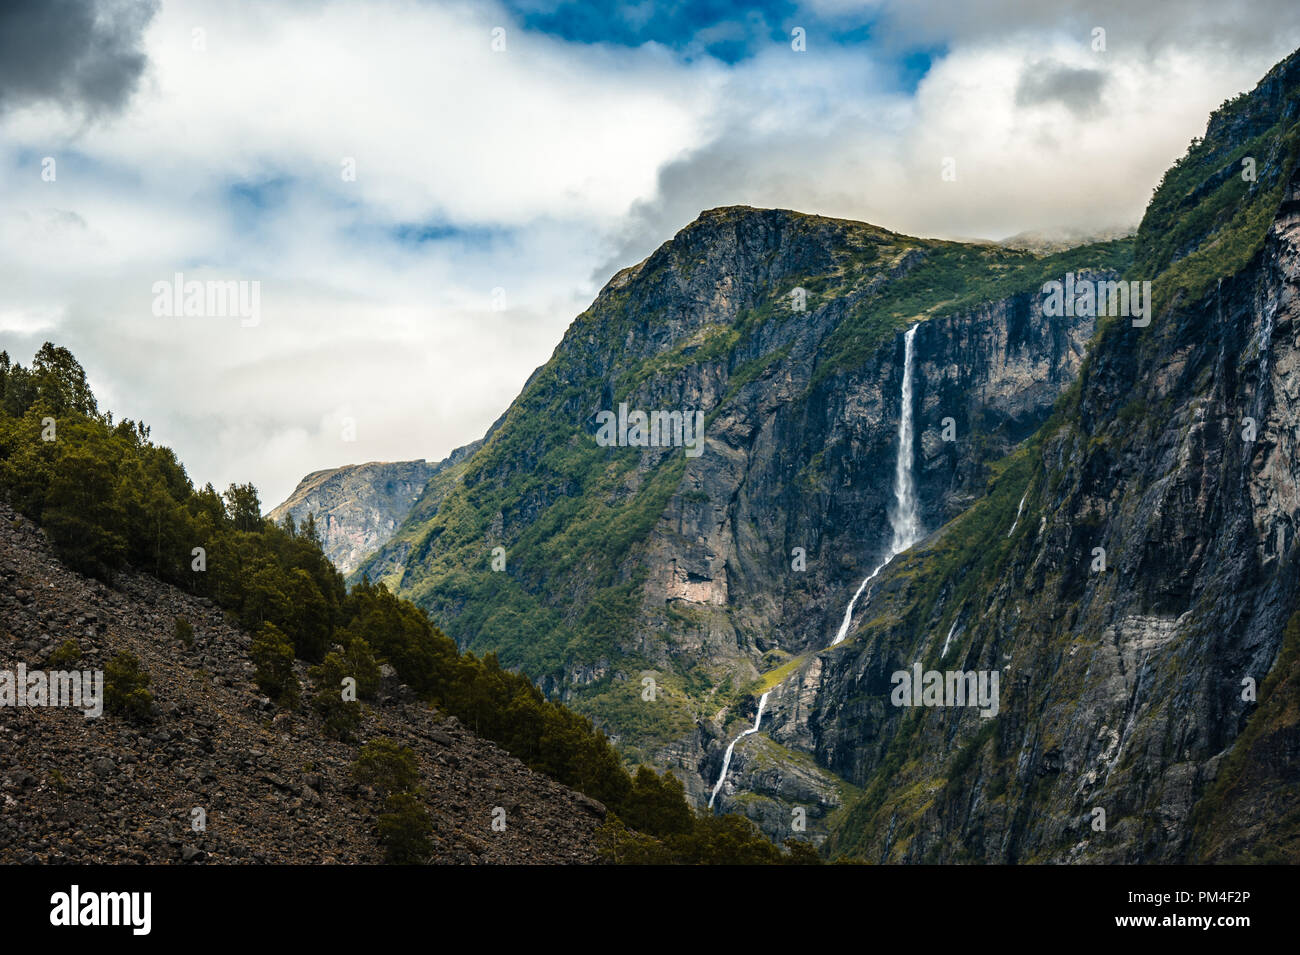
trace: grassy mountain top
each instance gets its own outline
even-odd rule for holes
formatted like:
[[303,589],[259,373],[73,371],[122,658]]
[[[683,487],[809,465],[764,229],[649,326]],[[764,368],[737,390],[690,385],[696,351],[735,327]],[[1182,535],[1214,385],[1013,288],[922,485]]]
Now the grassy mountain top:
[[1219,278],[1236,273],[1259,251],[1283,196],[1300,151],[1300,54],[1299,50],[1275,66],[1254,89],[1224,103],[1209,119],[1205,136],[1193,140],[1187,153],[1166,172],[1154,193],[1138,230],[1133,273],[1134,278],[1158,280],[1157,301],[1159,309],[1197,298]]

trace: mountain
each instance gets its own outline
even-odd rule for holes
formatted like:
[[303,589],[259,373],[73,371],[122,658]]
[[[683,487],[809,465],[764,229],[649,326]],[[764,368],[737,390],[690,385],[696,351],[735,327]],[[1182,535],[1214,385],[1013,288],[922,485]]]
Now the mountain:
[[[497,655],[603,726],[630,759],[677,769],[697,804],[706,802],[725,725],[759,680],[829,642],[855,584],[888,546],[904,327],[925,320],[916,340],[919,413],[917,463],[922,525],[933,528],[963,511],[983,490],[989,466],[1039,427],[1079,368],[1094,322],[1090,316],[1044,317],[1039,289],[1046,279],[1066,274],[1114,276],[1131,261],[1131,242],[1117,240],[1046,257],[1008,249],[909,238],[858,222],[734,206],[705,213],[649,259],[614,276],[449,486],[435,478],[397,534],[353,574],[382,579],[430,611],[462,647]],[[700,448],[601,446],[599,414],[622,406],[649,411],[703,413],[705,439]],[[824,811],[844,801],[842,781],[813,773]],[[641,699],[648,678],[654,681],[653,702]]]
[[447,458],[435,464],[422,460],[398,462],[373,462],[313,472],[302,479],[289,497],[267,515],[279,523],[288,515],[300,526],[313,518],[325,553],[340,571],[350,574],[360,561],[387,543],[405,519],[431,479],[452,470],[474,452],[481,442],[477,442],[452,452]]
[[[1250,91],[1225,104],[1157,187],[1136,235],[1057,251],[915,239],[846,220],[735,206],[706,212],[646,260],[615,275],[450,483],[432,481],[389,543],[359,565],[354,577],[379,577],[435,614],[462,647],[494,652],[607,729],[628,760],[674,769],[696,802],[747,815],[778,839],[799,819],[833,852],[874,861],[1214,861],[1300,858],[1295,683],[1300,626],[1295,579],[1297,343],[1296,306],[1300,55],[1292,54]],[[899,686],[924,672],[970,674],[972,690],[1000,681],[996,707],[906,705]],[[637,446],[637,413],[701,412],[704,438]]]
[[[1152,282],[1156,311],[1146,328],[1120,317],[1103,320],[1076,384],[1031,441],[997,465],[986,496],[882,571],[846,642],[805,661],[767,700],[769,738],[857,785],[862,793],[832,826],[831,850],[876,861],[1111,862],[1296,861],[1300,854],[1300,739],[1296,724],[1300,607],[1296,569],[1300,466],[1295,427],[1300,412],[1300,55],[1293,55],[1212,117],[1205,136],[1166,174],[1137,233],[1134,263],[1125,278]],[[897,672],[920,669],[1001,674],[1001,707],[988,719],[971,708],[890,706]],[[768,765],[733,767],[736,790],[780,802]]]

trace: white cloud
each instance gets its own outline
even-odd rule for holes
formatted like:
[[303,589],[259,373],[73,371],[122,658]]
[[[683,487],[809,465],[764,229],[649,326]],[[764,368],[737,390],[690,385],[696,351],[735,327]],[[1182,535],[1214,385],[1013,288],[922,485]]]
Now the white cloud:
[[[1288,30],[1219,32],[1217,13],[1198,42],[1156,45],[1158,20],[1142,19],[1100,59],[1059,23],[996,5],[990,19],[970,23],[884,8],[901,35],[940,40],[950,47],[913,94],[869,52],[836,48],[814,34],[802,55],[783,42],[733,67],[647,45],[637,50],[571,43],[526,32],[493,5],[394,1],[236,5],[214,2],[166,3],[145,34],[145,79],[123,114],[87,119],[43,105],[0,116],[0,331],[10,352],[25,361],[45,337],[69,346],[86,365],[104,406],[153,424],[155,439],[173,446],[198,482],[255,481],[271,506],[310,470],[372,459],[436,458],[484,433],[612,270],[635,261],[706,208],[739,202],[850,217],[917,234],[996,237],[1029,228],[1105,226],[1135,220],[1159,176],[1222,99],[1250,86],[1278,56]],[[178,271],[197,278],[240,278],[262,282],[262,324],[241,329],[238,319],[160,319],[150,313],[151,284]],[[1018,101],[1026,73],[1047,65],[1105,71],[1092,108],[1073,108],[1054,79]],[[418,244],[397,240],[395,226],[445,226],[445,237]],[[957,158],[958,182],[940,182],[939,161]],[[507,52],[491,52],[490,29],[506,26]],[[42,156],[58,159],[57,181],[40,180]],[[356,441],[341,440],[342,417],[356,418]],[[343,157],[357,160],[355,183],[339,176]],[[492,310],[492,290],[504,288],[508,310]],[[206,51],[191,48],[195,28],[205,30]]]
[[[198,481],[255,480],[269,505],[283,498],[302,474],[317,467],[370,458],[436,457],[481,435],[595,292],[589,280],[602,233],[653,187],[658,168],[698,138],[710,77],[679,70],[664,50],[576,49],[508,27],[506,53],[489,50],[490,28],[506,18],[482,6],[338,3],[267,8],[211,3],[167,4],[144,37],[150,64],[141,88],[123,116],[86,126],[79,114],[28,108],[5,117],[0,165],[7,188],[0,214],[0,302],[10,350],[20,355],[49,335],[70,346],[88,367],[106,405],[153,424],[155,438],[173,445]],[[193,278],[238,278],[261,281],[263,322],[241,329],[237,319],[159,319],[150,314],[151,284],[179,270]],[[261,214],[241,216],[226,199],[231,183],[285,182]],[[470,232],[417,246],[397,241],[390,228],[430,220]],[[357,441],[341,443],[334,419],[346,404],[357,419]],[[58,159],[57,180],[43,183],[33,156]],[[342,180],[341,160],[356,158],[356,182]],[[492,311],[492,290],[504,288],[507,312]],[[205,51],[191,47],[195,28],[204,30]]]
[[[643,255],[704,207],[729,204],[779,207],[865,220],[900,232],[941,237],[998,239],[1029,229],[1099,229],[1136,224],[1161,174],[1204,129],[1210,111],[1227,98],[1253,86],[1278,57],[1273,49],[1228,52],[1216,42],[1189,49],[1169,48],[1154,57],[1138,46],[1097,55],[1087,43],[1050,34],[1026,44],[1023,34],[994,38],[981,35],[937,60],[911,96],[902,94],[859,52],[834,49],[806,53],[813,67],[775,50],[735,69],[715,121],[718,134],[663,170],[655,198],[639,205],[616,252],[601,268]],[[1018,94],[1026,77],[1051,69],[1099,72],[1095,107],[1080,109],[1051,95],[1026,104]],[[946,157],[956,161],[957,180],[943,181],[940,174]],[[771,117],[777,108],[787,118],[784,128]]]

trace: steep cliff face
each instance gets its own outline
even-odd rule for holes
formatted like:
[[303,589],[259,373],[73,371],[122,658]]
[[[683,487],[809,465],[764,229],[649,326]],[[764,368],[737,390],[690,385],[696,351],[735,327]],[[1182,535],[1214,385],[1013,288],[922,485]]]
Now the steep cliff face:
[[[729,208],[708,212],[644,262],[615,276],[447,488],[434,480],[394,539],[359,567],[356,574],[383,579],[427,608],[461,644],[528,671],[550,692],[592,715],[632,758],[674,768],[699,804],[706,803],[728,735],[754,716],[752,690],[830,641],[850,593],[888,546],[905,328],[922,321],[916,340],[917,468],[922,523],[933,528],[962,511],[983,489],[990,466],[1045,421],[1055,400],[1076,376],[1094,324],[1091,316],[1044,317],[1039,288],[1065,272],[1111,277],[1132,260],[1130,241],[1107,242],[1045,257],[1017,250],[912,239],[863,224],[776,210]],[[598,442],[600,411],[620,411],[703,412],[705,440],[698,448],[605,446]],[[802,783],[782,777],[782,791],[818,793],[817,820],[854,793],[852,786],[794,753],[806,770]]]
[[[776,839],[802,831],[836,852],[878,861],[1165,861],[1298,858],[1300,844],[1300,722],[1295,695],[1300,646],[1295,542],[1300,510],[1296,422],[1300,413],[1300,181],[1300,56],[1293,55],[1220,111],[1157,188],[1137,236],[1045,254],[904,237],[864,224],[741,206],[708,211],[645,261],[616,274],[474,453],[430,479],[402,526],[354,574],[380,578],[429,609],[461,644],[521,668],[607,729],[629,759],[673,768],[699,805],[709,802],[733,740],[714,806],[747,814]],[[1120,276],[1155,296],[1151,318],[1045,312],[1044,282],[1070,274],[1076,287]],[[904,460],[920,538],[864,586],[864,578],[890,555],[908,336],[912,452]],[[635,413],[703,413],[703,439],[637,445]],[[902,674],[940,673],[937,695],[901,696]],[[844,641],[830,646],[855,592]],[[955,692],[986,693],[973,707]]]
[[302,479],[289,498],[271,511],[269,516],[278,522],[289,514],[298,525],[306,524],[309,514],[313,517],[326,555],[345,574],[352,572],[360,562],[390,540],[434,477],[456,469],[478,447],[477,443],[457,450],[442,461],[373,462],[313,472]]
[[[1300,734],[1296,730],[1295,669],[1300,626],[1295,537],[1300,508],[1296,423],[1300,418],[1300,132],[1300,59],[1294,56],[1213,119],[1206,136],[1165,178],[1140,229],[1131,279],[1152,281],[1158,309],[1149,327],[1105,319],[1076,388],[1028,445],[999,464],[985,498],[889,566],[857,613],[849,641],[804,662],[768,699],[770,735],[864,790],[832,826],[835,849],[880,861],[1169,861],[1297,858],[1300,811]],[[897,706],[895,673],[919,669],[999,675],[997,715],[982,716],[973,706]],[[1258,178],[1242,179],[1243,158],[1253,158]],[[740,764],[736,790],[751,785]]]

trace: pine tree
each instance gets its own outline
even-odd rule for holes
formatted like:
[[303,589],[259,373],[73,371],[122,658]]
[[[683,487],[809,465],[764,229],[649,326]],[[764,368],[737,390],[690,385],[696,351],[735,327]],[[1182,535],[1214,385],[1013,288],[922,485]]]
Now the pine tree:
[[292,709],[298,705],[300,688],[293,670],[294,656],[292,642],[274,625],[266,622],[253,638],[250,654],[256,667],[255,680],[259,688],[282,707]]

